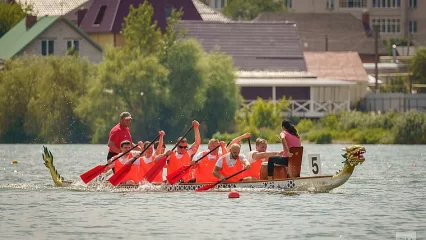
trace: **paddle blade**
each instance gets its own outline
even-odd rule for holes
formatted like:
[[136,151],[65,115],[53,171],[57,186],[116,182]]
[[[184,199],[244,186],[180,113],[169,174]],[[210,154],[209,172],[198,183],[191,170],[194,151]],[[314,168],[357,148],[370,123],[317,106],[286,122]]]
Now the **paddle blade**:
[[173,185],[174,184],[180,180],[183,177],[190,172],[191,165],[185,165],[168,175],[166,177],[169,183]]
[[80,176],[84,183],[86,183],[86,184],[92,180],[105,171],[106,165],[99,165],[82,174]]
[[115,186],[119,185],[125,176],[130,172],[132,164],[125,164],[123,167],[110,178],[107,180],[114,186]]
[[164,156],[164,157],[158,160],[152,168],[148,170],[145,176],[146,180],[151,183],[164,167],[166,165],[167,157],[168,156]]
[[204,186],[197,189],[196,188],[196,192],[204,191],[212,188],[216,186],[217,184],[215,183],[213,184],[209,184]]

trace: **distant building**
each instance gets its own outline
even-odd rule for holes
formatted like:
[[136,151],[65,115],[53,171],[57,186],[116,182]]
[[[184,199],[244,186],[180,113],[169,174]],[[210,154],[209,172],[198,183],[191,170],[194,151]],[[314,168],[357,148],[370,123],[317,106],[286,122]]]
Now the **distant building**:
[[102,48],[95,42],[83,31],[70,21],[64,17],[58,16],[49,16],[39,17],[28,15],[4,35],[0,40],[0,60],[7,60],[15,56],[24,55],[40,55],[44,56],[51,55],[65,55],[71,49],[77,52],[80,57],[84,57],[93,62],[98,62],[102,61]]

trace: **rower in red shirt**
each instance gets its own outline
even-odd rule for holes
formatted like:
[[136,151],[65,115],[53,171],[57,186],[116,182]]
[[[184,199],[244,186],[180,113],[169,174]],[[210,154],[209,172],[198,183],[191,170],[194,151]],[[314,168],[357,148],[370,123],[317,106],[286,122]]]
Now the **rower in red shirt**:
[[[128,112],[122,112],[120,115],[120,119],[119,123],[112,128],[109,135],[108,146],[109,147],[108,151],[107,160],[111,159],[114,156],[120,153],[121,152],[120,145],[122,141],[127,140],[131,143],[131,147],[133,147],[136,145],[132,142],[132,138],[131,136],[129,127],[132,120],[131,114]],[[133,150],[140,151],[144,148],[139,146],[144,146],[143,145],[143,142],[139,140],[138,145],[140,145],[136,148]]]

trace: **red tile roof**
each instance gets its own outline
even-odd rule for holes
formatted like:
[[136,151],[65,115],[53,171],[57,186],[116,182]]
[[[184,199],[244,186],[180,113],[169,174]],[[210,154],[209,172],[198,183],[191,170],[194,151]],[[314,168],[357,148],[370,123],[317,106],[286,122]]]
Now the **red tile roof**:
[[304,52],[305,59],[308,71],[318,76],[318,78],[325,78],[330,79],[351,81],[364,82],[368,82],[368,76],[366,71],[357,52]]

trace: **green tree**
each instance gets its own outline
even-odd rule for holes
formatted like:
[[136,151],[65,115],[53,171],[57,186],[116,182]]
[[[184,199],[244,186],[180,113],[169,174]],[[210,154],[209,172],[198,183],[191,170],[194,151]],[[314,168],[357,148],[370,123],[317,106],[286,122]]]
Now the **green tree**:
[[86,127],[76,115],[74,109],[78,100],[85,92],[87,79],[94,71],[89,62],[75,57],[58,57],[52,56],[46,57],[26,56],[7,61],[5,70],[0,73],[0,104],[4,107],[0,108],[0,128],[7,130],[0,133],[1,142],[84,142],[88,133]]
[[[416,55],[411,59],[409,67],[413,77],[414,83],[425,84],[426,84],[426,48],[423,47],[418,49],[417,48]],[[423,93],[426,93],[426,88],[420,88],[416,91]]]
[[18,3],[5,3],[4,1],[0,1],[0,38],[8,31],[23,19],[27,13],[30,13],[32,8],[31,6],[26,4],[22,5]]
[[160,104],[162,100],[161,93],[168,71],[158,62],[158,58],[154,56],[146,56],[140,55],[136,57],[128,55],[124,49],[118,49],[110,48],[105,51],[104,61],[99,67],[99,74],[90,81],[89,92],[87,96],[79,103],[78,112],[91,125],[92,137],[92,142],[96,143],[101,142],[105,142],[108,138],[109,129],[118,122],[118,116],[120,112],[129,111],[135,116],[132,125],[132,134],[135,139],[147,139],[147,135],[151,136],[155,131],[159,130],[158,121],[159,117],[158,113]]
[[177,41],[168,51],[168,55],[164,66],[170,71],[167,80],[163,93],[163,97],[165,101],[165,105],[161,116],[167,121],[162,124],[169,127],[169,133],[173,138],[181,134],[182,126],[189,126],[190,121],[200,114],[201,109],[204,105],[205,95],[206,67],[201,61],[205,53],[200,44],[196,40],[190,39]]
[[234,20],[252,20],[256,18],[260,13],[265,12],[281,12],[286,10],[282,0],[277,1],[273,0],[229,0],[227,4],[223,10],[224,14]]
[[206,130],[205,135],[210,137],[218,131],[221,132],[229,131],[233,121],[236,112],[239,108],[240,102],[240,97],[239,90],[235,82],[235,70],[232,66],[232,58],[219,52],[214,52],[204,57],[207,70],[206,71],[206,78],[207,80],[205,93],[206,99],[203,106],[200,118],[206,125]]

